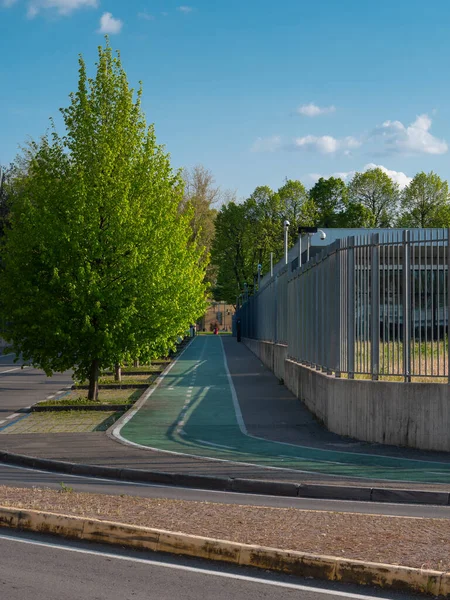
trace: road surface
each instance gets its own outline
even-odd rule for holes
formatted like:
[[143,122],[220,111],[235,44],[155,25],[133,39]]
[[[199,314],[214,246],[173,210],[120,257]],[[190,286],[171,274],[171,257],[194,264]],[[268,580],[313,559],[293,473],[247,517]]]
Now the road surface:
[[6,600],[121,600],[171,600],[178,598],[185,600],[227,600],[233,599],[258,600],[371,600],[376,599],[411,600],[412,595],[330,583],[322,583],[245,568],[236,568],[231,566],[178,557],[163,556],[156,553],[130,552],[100,545],[71,542],[55,538],[0,530],[0,551],[1,559],[0,582],[0,597]]

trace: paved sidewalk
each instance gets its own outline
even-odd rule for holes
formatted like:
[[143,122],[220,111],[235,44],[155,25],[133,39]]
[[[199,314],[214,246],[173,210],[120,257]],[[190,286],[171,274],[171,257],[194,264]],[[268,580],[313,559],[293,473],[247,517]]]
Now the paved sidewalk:
[[[195,454],[198,458],[125,446],[100,433],[4,436],[0,441],[0,449],[27,455],[92,464],[182,473],[335,484],[347,483],[428,489],[450,490],[450,455],[410,450],[363,443],[342,438],[323,429],[296,398],[286,390],[247,348],[232,338],[206,336],[196,338],[143,408],[124,430],[124,434],[140,438],[140,443],[154,445],[159,435],[160,447]],[[224,364],[222,342],[248,433],[261,439],[246,436],[240,429]],[[236,462],[208,461],[208,456]],[[279,445],[282,440],[296,445]],[[233,446],[233,451],[219,446]]]

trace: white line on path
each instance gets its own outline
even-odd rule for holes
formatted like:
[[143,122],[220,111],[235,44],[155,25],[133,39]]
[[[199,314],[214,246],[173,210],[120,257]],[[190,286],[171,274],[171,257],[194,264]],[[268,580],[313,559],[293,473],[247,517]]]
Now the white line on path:
[[3,371],[0,371],[0,375],[1,375],[15,371],[25,369],[29,367],[27,366],[23,366],[25,367],[18,367],[11,369]]
[[197,442],[211,446],[221,448],[233,450],[236,450],[236,448],[211,442],[199,439],[196,439]]
[[[121,436],[120,431],[134,416],[138,412],[139,407],[132,410],[123,419],[118,421],[116,426],[112,432],[112,436],[119,440],[122,443],[129,446],[176,456],[186,456],[213,462],[221,462],[230,464],[250,466],[272,471],[281,471],[299,474],[321,473],[321,471],[313,468],[302,469],[276,466],[272,466],[239,460],[235,460],[206,456],[201,456],[197,454],[163,449],[157,447],[140,444],[129,440]],[[222,339],[221,341],[224,358],[224,363],[227,373],[227,377],[231,387],[232,393],[236,402],[235,406],[238,410],[236,417],[240,416],[243,433],[247,431],[245,426],[237,399],[235,388],[229,371]],[[141,406],[157,388],[166,375],[178,361],[191,344],[189,344],[161,376],[157,380],[156,385],[143,395],[140,402]],[[306,446],[298,446],[294,444],[282,442],[270,442],[285,446],[295,447],[300,450],[313,448]],[[327,476],[334,479],[342,478],[342,474],[326,473]],[[245,434],[250,438],[261,440],[267,443],[267,439],[248,434],[248,432]],[[377,477],[377,481],[397,482],[395,479]],[[429,463],[429,461],[402,458],[402,461],[409,462],[413,460],[417,462]],[[363,479],[367,479],[367,475],[351,475],[356,480]],[[320,464],[325,461],[318,459],[309,459],[309,460]],[[202,365],[206,361],[202,361],[192,367],[195,369]],[[413,480],[402,480],[402,483],[418,483]],[[358,453],[358,455],[365,456],[374,456],[369,454],[362,454]],[[205,387],[205,392],[209,389]]]
[[6,419],[11,419],[21,416],[20,414],[16,413],[13,414],[8,416],[7,415]]
[[232,572],[230,573],[177,564],[172,564],[149,559],[128,556],[124,556],[103,551],[97,551],[74,547],[62,544],[47,542],[41,542],[29,539],[16,538],[5,535],[0,535],[0,539],[14,543],[19,543],[58,550],[64,550],[70,552],[92,556],[96,556],[113,560],[117,560],[163,568],[178,570],[203,575],[243,581],[256,584],[315,593],[321,595],[359,600],[390,600],[388,597],[374,596],[344,592],[285,582],[237,574]]
[[1,420],[0,423],[0,425],[6,422],[6,420]]

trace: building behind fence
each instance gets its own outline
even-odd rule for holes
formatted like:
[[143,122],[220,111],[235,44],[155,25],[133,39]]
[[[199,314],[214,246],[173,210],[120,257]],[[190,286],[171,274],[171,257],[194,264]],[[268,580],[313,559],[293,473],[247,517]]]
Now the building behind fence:
[[318,249],[309,261],[302,265],[300,243],[290,251],[288,264],[281,262],[274,267],[274,276],[266,275],[261,282],[260,289],[240,306],[236,315],[241,321],[242,337],[286,345],[288,357],[297,362],[339,377],[369,376],[373,380],[386,377],[408,381],[432,378],[436,381],[449,381],[448,319],[450,298],[449,261],[449,229],[413,229],[408,230],[374,230],[337,239],[322,249]]

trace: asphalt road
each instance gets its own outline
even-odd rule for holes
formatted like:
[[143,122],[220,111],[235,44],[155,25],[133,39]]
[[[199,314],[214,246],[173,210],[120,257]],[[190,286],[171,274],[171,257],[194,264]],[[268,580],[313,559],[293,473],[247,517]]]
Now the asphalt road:
[[50,378],[42,371],[24,365],[23,361],[14,362],[15,354],[5,355],[0,355],[0,428],[5,426],[17,417],[16,411],[29,406],[72,385],[71,373],[57,374]]
[[317,600],[340,599],[369,600],[376,599],[411,600],[412,595],[329,583],[319,583],[283,575],[269,574],[259,570],[247,569],[177,557],[164,556],[154,553],[136,553],[99,545],[70,542],[42,535],[38,536],[0,530],[0,543],[1,566],[0,575],[0,597],[9,600],[119,600],[172,600],[177,597],[186,600],[225,600],[246,598],[244,600]]
[[45,487],[55,489],[61,489],[61,481],[79,492],[116,495],[122,494],[150,498],[163,498],[213,502],[229,504],[254,505],[284,508],[291,507],[306,510],[347,512],[367,514],[382,514],[396,516],[450,518],[450,507],[440,506],[379,503],[333,500],[326,500],[257,495],[236,493],[142,484],[126,483],[122,481],[115,481],[51,473],[7,465],[0,464],[0,485],[5,485],[17,487]]
[[[280,575],[163,555],[127,552],[109,547],[74,542],[2,529],[0,533],[0,552],[2,557],[0,573],[0,598],[11,600],[50,600],[54,598],[98,600],[134,600],[154,598],[160,600],[178,597],[185,599],[216,599],[245,598],[249,600],[258,598],[317,600],[328,598],[352,598],[362,600],[376,598],[405,600],[413,596],[354,587],[307,581]],[[148,497],[157,497],[282,507],[382,514],[450,518],[450,507],[417,506],[273,497],[134,484],[48,473],[4,465],[0,465],[0,485],[52,487],[58,490],[61,480],[78,491],[109,494],[126,494]],[[0,428],[12,420],[8,418],[21,408],[60,391],[71,384],[70,374],[57,375],[50,379],[40,371],[28,367],[23,370],[13,362],[13,356],[0,357]]]

